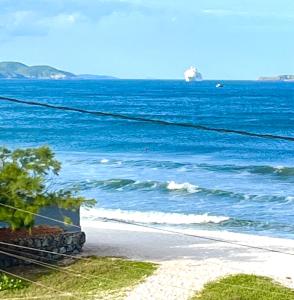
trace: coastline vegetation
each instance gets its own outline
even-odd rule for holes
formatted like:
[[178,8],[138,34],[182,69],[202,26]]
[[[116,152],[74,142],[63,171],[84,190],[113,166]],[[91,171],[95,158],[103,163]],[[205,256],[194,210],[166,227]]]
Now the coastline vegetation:
[[275,282],[271,279],[266,277],[252,275],[241,274],[237,275],[232,275],[210,283],[206,284],[203,290],[192,298],[191,300],[260,300],[294,300],[294,291]]
[[[153,273],[157,267],[154,263],[138,262],[117,258],[103,258],[91,257],[91,258],[68,263],[60,266],[60,271],[54,271],[39,267],[29,266],[10,268],[10,272],[36,282],[42,286],[27,282],[23,280],[19,281],[17,287],[0,291],[0,299],[13,299],[17,298],[32,299],[53,299],[57,300],[61,299],[66,300],[83,299],[87,300],[94,299],[118,299],[123,298],[126,292],[131,289]],[[15,282],[17,279],[9,277],[9,280]],[[80,273],[82,276],[75,276]]]
[[[35,216],[43,207],[54,206],[75,211],[82,205],[86,205],[90,206],[94,204],[95,200],[87,200],[83,197],[77,196],[71,191],[65,190],[54,190],[52,186],[55,177],[58,176],[61,169],[61,164],[55,159],[54,154],[49,147],[45,147],[22,149],[10,150],[4,147],[0,148],[0,205],[0,218],[1,222],[5,222],[10,228],[14,230],[23,228],[31,230],[34,225],[35,220]],[[66,217],[64,221],[70,224],[71,220]]]

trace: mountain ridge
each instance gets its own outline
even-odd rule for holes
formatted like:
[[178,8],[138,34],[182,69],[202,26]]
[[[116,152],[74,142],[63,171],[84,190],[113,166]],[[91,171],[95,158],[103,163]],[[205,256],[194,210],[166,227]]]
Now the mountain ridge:
[[101,75],[92,75],[88,74],[84,75],[77,75],[73,73],[66,71],[61,70],[47,65],[43,65],[29,66],[19,62],[8,61],[4,62],[0,62],[0,79],[15,79],[38,80],[96,80],[115,79],[119,79],[111,76]]

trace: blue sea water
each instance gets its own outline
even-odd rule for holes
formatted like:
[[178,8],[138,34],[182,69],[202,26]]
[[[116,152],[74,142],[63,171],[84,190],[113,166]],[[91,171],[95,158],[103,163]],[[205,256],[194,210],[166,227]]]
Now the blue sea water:
[[[58,159],[62,161],[63,169],[55,185],[64,188],[79,188],[82,195],[97,199],[96,209],[86,214],[83,218],[111,217],[161,226],[173,226],[178,228],[222,230],[294,238],[294,142],[273,140],[201,131],[193,129],[135,122],[21,105],[0,101],[0,140],[2,145],[12,147],[26,147],[49,145],[55,150]],[[254,132],[294,136],[294,83],[286,83],[227,81],[223,89],[216,89],[213,81],[186,83],[182,81],[121,80],[111,81],[2,81],[0,83],[0,95],[68,106],[178,122],[187,122],[215,127],[243,130]]]

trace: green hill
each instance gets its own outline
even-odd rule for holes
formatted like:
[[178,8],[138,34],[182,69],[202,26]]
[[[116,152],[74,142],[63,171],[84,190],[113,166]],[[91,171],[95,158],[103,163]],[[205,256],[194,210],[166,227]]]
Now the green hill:
[[5,79],[72,79],[76,77],[74,74],[67,72],[48,66],[28,66],[24,64],[16,62],[0,62],[0,78]]
[[72,80],[113,80],[118,78],[112,76],[102,75],[96,75],[86,74],[78,75],[68,72],[64,71],[48,66],[28,66],[22,63],[16,62],[0,62],[0,79],[47,79],[56,80],[61,79]]

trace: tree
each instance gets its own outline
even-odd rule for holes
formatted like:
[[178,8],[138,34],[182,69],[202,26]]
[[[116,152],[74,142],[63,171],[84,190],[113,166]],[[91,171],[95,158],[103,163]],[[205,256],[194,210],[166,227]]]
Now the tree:
[[[54,206],[61,208],[73,210],[77,210],[82,204],[90,206],[94,204],[95,200],[87,200],[83,197],[77,196],[71,191],[67,190],[53,190],[48,187],[56,175],[57,177],[61,168],[61,164],[54,157],[54,153],[46,146],[38,148],[18,149],[12,151],[4,147],[0,148],[0,221],[7,223],[13,230],[23,228],[31,229],[34,225],[35,220],[35,216],[43,207]],[[68,223],[71,220],[65,219]],[[17,208],[22,210],[13,209]]]

